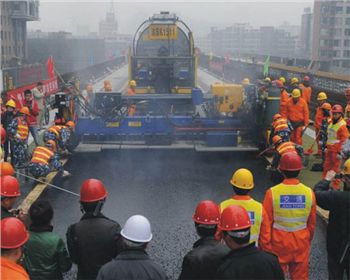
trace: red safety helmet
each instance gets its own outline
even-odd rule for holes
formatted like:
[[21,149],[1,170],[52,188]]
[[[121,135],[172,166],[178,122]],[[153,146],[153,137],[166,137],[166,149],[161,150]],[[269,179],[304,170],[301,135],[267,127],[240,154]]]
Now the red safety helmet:
[[273,85],[279,88],[284,88],[284,85],[282,81],[278,80],[274,80],[272,83]]
[[14,169],[10,163],[8,162],[1,162],[0,165],[0,176],[5,176],[7,175],[14,176],[15,171],[14,170]]
[[220,212],[219,208],[217,204],[210,200],[206,200],[202,201],[197,205],[196,210],[192,218],[194,222],[201,224],[214,225],[219,224],[220,220]]
[[105,199],[106,198],[108,194],[103,184],[100,180],[94,179],[88,179],[83,182],[83,183],[80,190],[80,201],[83,202],[94,202]]
[[292,152],[288,152],[284,154],[281,157],[279,165],[279,169],[283,171],[298,171],[302,169],[302,161],[300,157],[297,153]]
[[348,87],[345,91],[346,96],[350,96],[350,87]]
[[20,247],[26,243],[29,237],[29,234],[23,222],[16,218],[12,217],[8,217],[1,220],[1,248],[4,249],[15,249]]
[[310,81],[310,77],[308,76],[304,76],[303,80],[306,81]]
[[341,105],[337,104],[335,105],[333,105],[332,109],[332,113],[339,113],[343,114],[343,109]]
[[0,130],[0,134],[1,144],[4,144],[6,140],[6,131],[2,125],[1,124]]
[[18,181],[15,177],[8,175],[6,175],[1,177],[1,196],[4,197],[17,197],[21,195],[20,190],[20,186]]
[[243,207],[234,205],[233,205],[226,207],[221,214],[221,220],[219,225],[219,229],[223,231],[235,231],[244,229],[248,229],[251,225],[251,222],[248,213]]
[[273,121],[275,121],[281,118],[282,116],[282,115],[278,113],[273,116]]

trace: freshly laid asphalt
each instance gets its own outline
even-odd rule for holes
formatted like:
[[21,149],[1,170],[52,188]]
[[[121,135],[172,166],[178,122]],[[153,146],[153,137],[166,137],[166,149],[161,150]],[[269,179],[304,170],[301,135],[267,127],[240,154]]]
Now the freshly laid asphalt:
[[[170,279],[176,279],[180,272],[183,257],[197,238],[191,217],[198,202],[205,199],[211,199],[218,203],[232,195],[232,189],[229,182],[232,172],[241,167],[249,168],[255,176],[255,188],[251,196],[262,202],[265,191],[272,185],[265,170],[264,162],[256,159],[254,154],[244,153],[215,154],[211,153],[203,154],[188,150],[183,151],[167,150],[122,150],[118,151],[105,151],[98,153],[77,153],[72,156],[65,168],[74,175],[68,179],[64,180],[57,178],[54,183],[71,191],[79,193],[80,186],[85,179],[94,178],[102,180],[110,193],[102,213],[123,225],[128,217],[135,214],[145,215],[151,221],[154,237],[147,249],[151,257],[163,266]],[[54,231],[64,237],[68,226],[80,219],[81,214],[77,197],[49,187],[41,197],[51,201],[55,210],[54,221]],[[318,219],[316,234],[313,241],[310,259],[310,279],[327,279],[327,266],[325,236],[326,230],[322,220]],[[74,268],[66,277],[74,280]]]

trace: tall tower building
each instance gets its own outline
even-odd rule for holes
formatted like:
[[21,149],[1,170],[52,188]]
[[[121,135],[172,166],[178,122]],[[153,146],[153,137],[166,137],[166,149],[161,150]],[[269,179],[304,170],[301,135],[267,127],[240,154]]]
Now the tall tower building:
[[114,5],[113,1],[111,1],[111,4],[110,9],[106,14],[106,15],[105,19],[99,22],[99,36],[106,39],[116,39],[117,37],[118,28],[118,24],[116,19]]
[[304,9],[304,12],[301,19],[300,43],[299,56],[305,59],[310,59],[311,57],[312,42],[313,28],[313,15],[311,11],[311,7],[309,7]]

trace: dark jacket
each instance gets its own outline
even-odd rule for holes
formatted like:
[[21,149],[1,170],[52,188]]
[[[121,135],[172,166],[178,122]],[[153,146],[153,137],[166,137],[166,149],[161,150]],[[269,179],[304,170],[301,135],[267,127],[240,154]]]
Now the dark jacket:
[[220,265],[218,269],[216,278],[221,279],[271,279],[284,279],[284,275],[279,263],[277,256],[257,249],[254,243],[240,249],[231,251],[224,259],[222,264]]
[[121,227],[118,223],[105,217],[101,212],[95,216],[89,213],[85,213],[79,222],[70,226],[67,232],[67,242],[68,248],[72,261],[78,265],[78,279],[95,279],[101,266],[112,260],[118,254],[118,239],[119,241]]
[[56,234],[51,232],[53,227],[44,227],[38,228],[34,227],[30,227],[30,237],[28,241],[25,245],[25,254],[24,263],[31,280],[63,279],[62,273],[69,271],[72,266],[72,263],[70,259],[63,240]]
[[161,266],[151,260],[147,254],[143,249],[126,249],[121,252],[117,257],[108,263],[103,266],[98,273],[97,280],[122,280],[126,279],[131,280],[147,280],[145,279],[159,280],[168,279],[164,271]]
[[6,111],[1,115],[1,123],[5,129],[7,129],[9,125],[15,117],[15,116],[14,112]]
[[193,248],[184,258],[182,266],[182,271],[180,275],[179,279],[213,279],[217,270],[218,266],[222,260],[222,258],[230,252],[230,249],[226,246],[215,240],[214,236],[208,236],[200,239],[194,243]]
[[314,187],[315,196],[316,196],[317,205],[326,210],[329,210],[329,220],[327,230],[327,249],[328,253],[336,258],[337,261],[340,261],[343,256],[345,256],[345,251],[346,247],[350,240],[350,191],[333,191],[329,190],[330,185],[330,181],[322,180]]
[[7,210],[6,208],[2,207],[1,208],[1,219],[3,219],[9,217],[15,217],[15,215]]

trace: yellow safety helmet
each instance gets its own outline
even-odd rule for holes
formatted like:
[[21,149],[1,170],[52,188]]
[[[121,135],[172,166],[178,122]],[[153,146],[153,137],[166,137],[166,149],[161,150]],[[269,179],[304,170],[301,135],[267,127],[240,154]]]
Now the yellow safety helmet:
[[242,85],[249,85],[250,84],[250,80],[248,78],[244,78],[242,81]]
[[279,79],[284,85],[286,83],[286,79],[284,77],[280,77]]
[[328,99],[327,98],[327,96],[325,92],[320,92],[317,97],[318,102],[319,101]]
[[294,84],[299,83],[299,79],[297,77],[293,77],[291,80],[291,84],[293,85]]
[[350,175],[350,159],[347,159],[344,164],[342,173],[346,175]]
[[294,89],[292,92],[292,98],[296,98],[301,97],[301,91],[298,89]]
[[135,80],[130,80],[129,85],[130,86],[136,87],[137,85]]
[[16,108],[16,104],[14,100],[13,99],[9,99],[11,100],[7,101],[6,106],[14,108]]
[[231,184],[236,187],[240,189],[243,189],[250,190],[254,188],[254,184],[253,175],[248,169],[243,168],[236,170],[232,177],[230,181]]
[[271,78],[269,77],[267,77],[263,80],[266,82],[271,82]]

